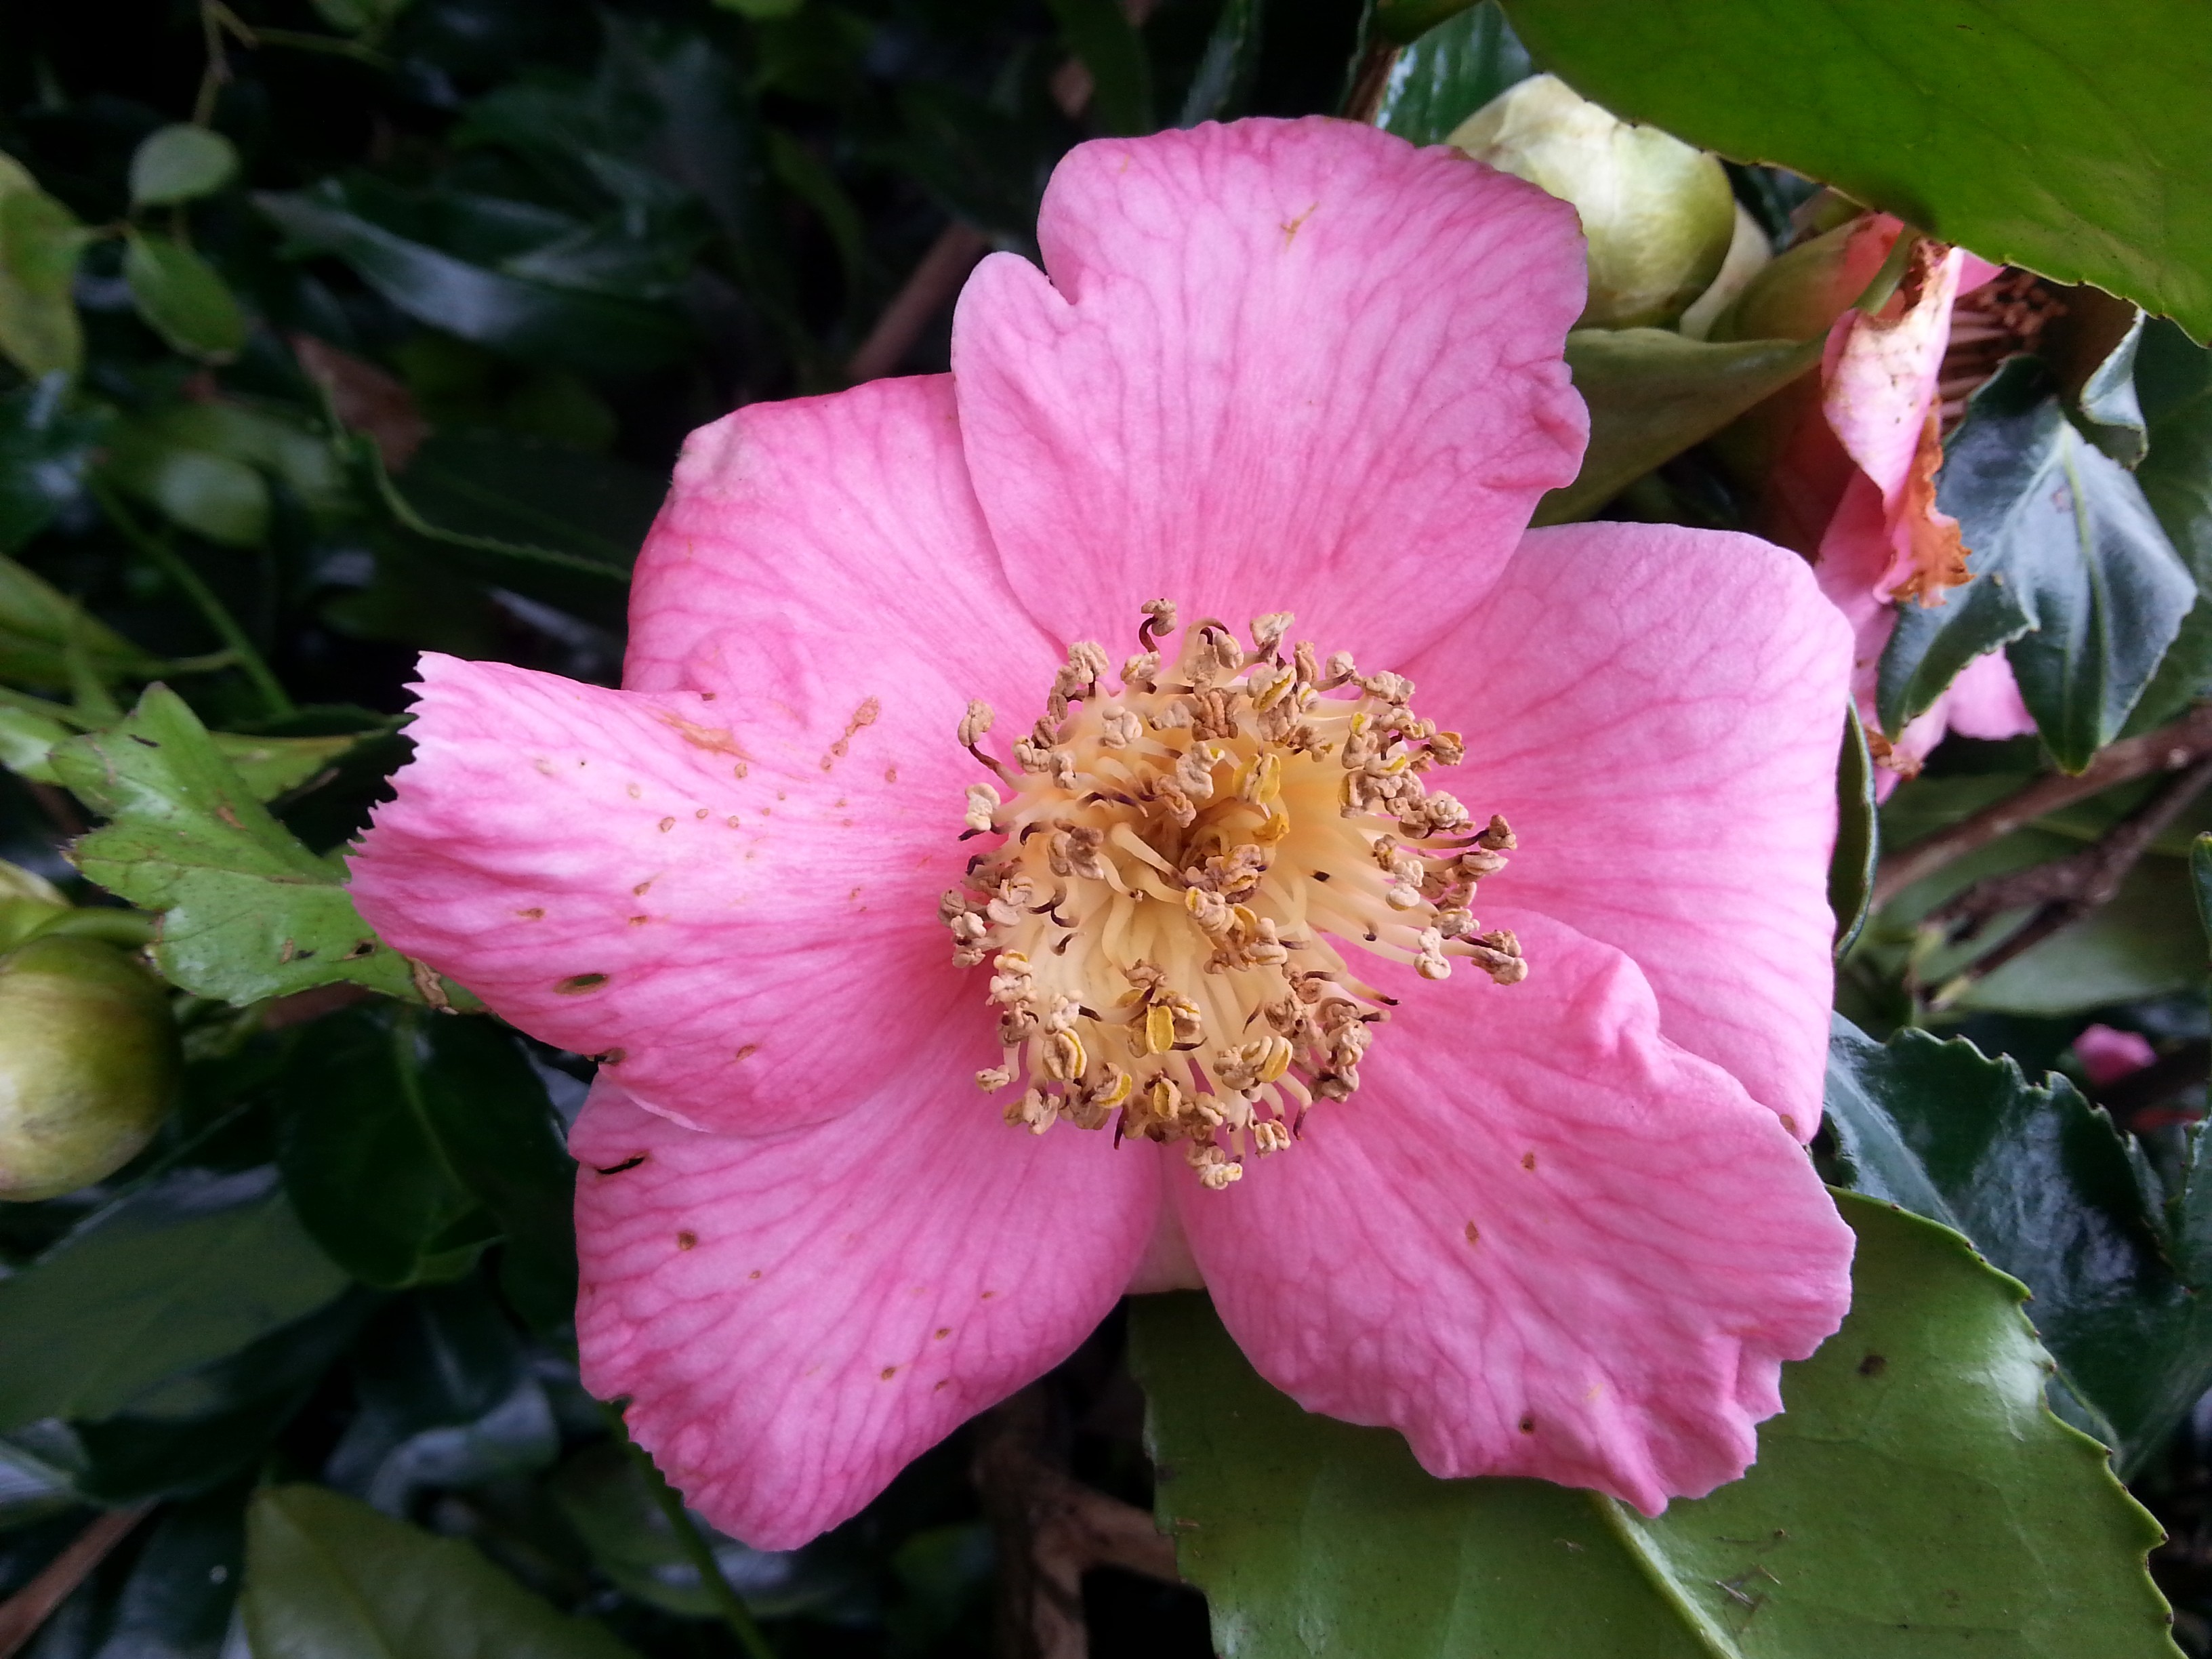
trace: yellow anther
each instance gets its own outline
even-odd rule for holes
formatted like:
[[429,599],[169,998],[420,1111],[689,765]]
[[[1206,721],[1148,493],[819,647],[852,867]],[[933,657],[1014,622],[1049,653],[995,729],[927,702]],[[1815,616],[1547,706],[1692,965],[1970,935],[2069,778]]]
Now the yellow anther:
[[1044,1047],[1044,1068],[1048,1076],[1057,1081],[1071,1081],[1080,1077],[1086,1066],[1086,1055],[1081,1041],[1072,1030],[1060,1030],[1049,1034]]
[[1156,1000],[1149,1004],[1146,1009],[1144,1024],[1145,1048],[1147,1053],[1156,1054],[1168,1052],[1173,1048],[1175,1038],[1175,1012],[1164,1002]]

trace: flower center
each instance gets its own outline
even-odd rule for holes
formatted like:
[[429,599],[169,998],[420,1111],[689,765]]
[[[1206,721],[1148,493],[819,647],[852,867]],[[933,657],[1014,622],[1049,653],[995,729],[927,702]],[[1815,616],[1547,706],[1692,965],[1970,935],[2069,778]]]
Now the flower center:
[[1470,960],[1502,985],[1525,978],[1528,967],[1510,931],[1482,932],[1469,909],[1478,880],[1503,868],[1516,840],[1502,817],[1478,829],[1467,808],[1426,778],[1462,759],[1461,738],[1413,714],[1411,682],[1392,672],[1362,676],[1346,652],[1319,663],[1310,643],[1282,653],[1289,613],[1255,618],[1249,651],[1218,621],[1195,623],[1171,666],[1163,667],[1158,640],[1176,629],[1176,606],[1161,599],[1146,605],[1139,644],[1110,690],[1105,652],[1089,641],[1072,647],[1035,729],[1014,743],[1012,766],[979,747],[995,717],[987,703],[971,702],[959,738],[1008,788],[969,786],[965,838],[995,838],[939,903],[961,967],[988,963],[1004,1061],[976,1075],[986,1091],[1024,1086],[1004,1115],[1040,1134],[1059,1120],[1160,1142],[1179,1140],[1202,1183],[1217,1190],[1241,1176],[1243,1156],[1287,1149],[1316,1100],[1344,1101],[1359,1087],[1359,1065],[1394,1000],[1352,976],[1331,939],[1414,966],[1425,979],[1447,978],[1455,957]]

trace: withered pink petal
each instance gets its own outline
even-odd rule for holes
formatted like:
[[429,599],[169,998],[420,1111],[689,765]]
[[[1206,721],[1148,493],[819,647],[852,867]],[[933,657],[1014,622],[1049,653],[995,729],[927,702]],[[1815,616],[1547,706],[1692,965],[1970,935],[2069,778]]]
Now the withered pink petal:
[[1834,776],[1848,699],[1849,638],[1802,560],[1751,537],[1671,526],[1603,523],[1530,532],[1492,594],[1445,640],[1408,665],[1423,714],[1464,733],[1468,761],[1449,784],[1477,817],[1502,811],[1521,842],[1504,871],[1482,882],[1472,908],[1484,923],[1495,903],[1540,911],[1630,955],[1651,981],[1669,1039],[1725,1068],[1805,1139],[1818,1127],[1832,981],[1826,878],[1835,823]]
[[1621,954],[1540,916],[1500,912],[1494,920],[1518,930],[1533,970],[1524,983],[1501,988],[1470,974],[1435,988],[1394,967],[1382,982],[1404,998],[1363,1064],[1365,1084],[1352,1102],[1316,1106],[1291,1150],[1255,1163],[1223,1193],[1169,1183],[1222,1320],[1262,1375],[1310,1410],[1403,1431],[1421,1464],[1438,1476],[1527,1475],[1610,1493],[1650,1514],[1737,1477],[1755,1457],[1754,1424],[1779,1409],[1779,1364],[1808,1355],[1837,1328],[1849,1302],[1852,1240],[1802,1148],[1724,1073],[1663,1040],[1649,987]]
[[1141,1253],[1158,1206],[1159,1158],[1151,1146],[1114,1148],[1109,1137],[1062,1128],[1040,1139],[1000,1123],[997,1103],[977,1092],[963,1043],[926,1044],[842,1121],[760,1139],[696,1133],[644,1111],[602,1084],[570,1138],[580,1162],[576,1212],[581,1285],[577,1322],[585,1386],[604,1399],[629,1396],[629,1428],[694,1507],[720,1528],[762,1549],[797,1546],[855,1513],[912,1460],[959,1424],[1066,1358],[1114,1305]]
[[1144,601],[1161,596],[1239,628],[1254,615],[1290,608],[1322,649],[1351,648],[1369,669],[1395,666],[1493,580],[1540,495],[1575,475],[1587,426],[1559,353],[1585,290],[1582,243],[1571,208],[1446,149],[1421,149],[1361,125],[1319,118],[1252,121],[1079,145],[1061,161],[1045,195],[1039,229],[1045,272],[1008,253],[986,258],[960,298],[951,345],[963,434],[979,495],[1017,592],[1055,638],[1102,638],[1118,652]]
[[426,654],[411,731],[416,750],[350,862],[353,895],[366,920],[398,949],[453,976],[523,1031],[579,1053],[601,1054],[640,1103],[702,1127],[765,1129],[828,1119],[909,1063],[916,1046],[940,1026],[969,1034],[983,1065],[994,1052],[975,990],[949,967],[950,943],[935,914],[935,896],[956,860],[960,782],[942,757],[960,753],[948,737],[911,757],[867,727],[836,757],[732,696],[609,690],[517,667]]
[[1893,508],[1905,486],[1930,406],[1950,333],[1951,311],[1965,255],[1953,248],[1931,262],[1908,304],[1875,319],[1850,313],[1837,325],[1841,343],[1832,343],[1824,372],[1824,408],[1827,419],[1846,451],[1880,489]]

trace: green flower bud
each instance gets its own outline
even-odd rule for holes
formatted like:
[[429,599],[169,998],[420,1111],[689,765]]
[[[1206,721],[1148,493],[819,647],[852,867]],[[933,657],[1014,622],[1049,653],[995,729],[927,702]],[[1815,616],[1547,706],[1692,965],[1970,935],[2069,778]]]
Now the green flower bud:
[[70,908],[67,898],[50,883],[30,871],[0,860],[0,950],[9,949]]
[[161,985],[151,974],[111,945],[84,938],[48,934],[0,958],[0,1200],[28,1201],[61,1195],[103,1178],[129,1161],[151,1138],[174,1097],[182,1065],[179,1040]]
[[1765,339],[1808,339],[1823,333],[1856,300],[1881,267],[1895,234],[1895,224],[1868,214],[1796,245],[1759,270],[1711,326],[1710,337],[1717,341]]
[[1509,88],[1460,125],[1446,141],[1477,159],[1528,180],[1577,208],[1589,245],[1589,294],[1580,326],[1620,328],[1671,324],[1718,274],[1735,227],[1735,204],[1725,171],[1717,160],[1655,128],[1624,123],[1550,76],[1539,76]]

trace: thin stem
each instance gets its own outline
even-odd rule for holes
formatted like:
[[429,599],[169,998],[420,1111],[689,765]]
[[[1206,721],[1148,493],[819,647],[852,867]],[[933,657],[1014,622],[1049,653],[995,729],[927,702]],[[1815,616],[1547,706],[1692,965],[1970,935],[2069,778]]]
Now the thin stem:
[[149,532],[123,505],[112,489],[96,480],[89,487],[102,511],[125,536],[186,594],[235,657],[239,667],[254,684],[270,718],[283,718],[296,713],[295,705],[240,625],[189,564],[166,540]]
[[257,27],[254,32],[256,45],[277,46],[343,57],[372,67],[388,70],[393,67],[395,60],[389,56],[362,43],[307,32]]
[[777,1659],[776,1653],[742,1598],[723,1574],[711,1548],[675,1490],[664,1479],[648,1455],[631,1438],[619,1411],[611,1405],[605,1407],[617,1437],[639,1469],[656,1504],[670,1524],[680,1548],[696,1569],[723,1620],[750,1659]]

